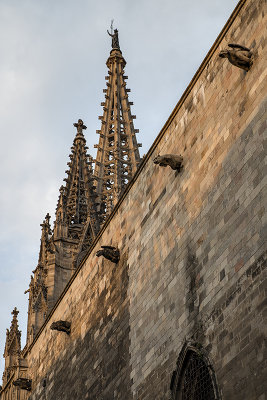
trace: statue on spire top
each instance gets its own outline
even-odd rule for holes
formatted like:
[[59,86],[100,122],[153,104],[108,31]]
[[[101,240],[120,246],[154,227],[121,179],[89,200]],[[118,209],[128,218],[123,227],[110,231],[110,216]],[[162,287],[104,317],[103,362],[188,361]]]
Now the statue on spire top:
[[120,50],[119,39],[118,35],[118,31],[116,28],[113,33],[113,21],[112,19],[111,26],[111,34],[107,29],[107,33],[112,37],[112,49],[116,49]]

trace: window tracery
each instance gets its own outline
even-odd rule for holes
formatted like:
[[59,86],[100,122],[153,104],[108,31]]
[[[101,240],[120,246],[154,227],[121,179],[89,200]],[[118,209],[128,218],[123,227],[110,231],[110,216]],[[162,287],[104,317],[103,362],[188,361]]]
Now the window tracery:
[[177,366],[177,370],[174,372],[171,385],[172,395],[174,400],[219,400],[219,396],[214,371],[203,349],[198,345],[197,347],[185,345],[182,350],[178,359]]

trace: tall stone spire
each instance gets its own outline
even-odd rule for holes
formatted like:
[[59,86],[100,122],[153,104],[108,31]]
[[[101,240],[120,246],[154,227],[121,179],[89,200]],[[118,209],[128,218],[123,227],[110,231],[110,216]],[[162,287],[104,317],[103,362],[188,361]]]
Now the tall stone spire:
[[10,330],[7,328],[6,336],[6,340],[4,353],[5,363],[5,367],[3,375],[3,386],[5,385],[11,376],[19,365],[19,363],[21,352],[21,333],[18,328],[18,323],[17,316],[19,312],[16,307],[12,312],[13,318],[11,324]]
[[142,147],[137,142],[135,134],[139,131],[134,128],[133,120],[137,117],[131,114],[131,106],[133,103],[128,100],[128,94],[131,90],[126,88],[126,80],[128,77],[124,75],[124,70],[126,63],[119,46],[118,30],[113,30],[109,34],[112,38],[112,49],[106,64],[108,68],[108,76],[106,76],[107,88],[102,91],[105,93],[105,101],[100,104],[103,106],[103,115],[98,118],[101,120],[101,129],[97,131],[100,136],[98,145],[94,145],[97,149],[97,154],[95,162],[95,170],[94,174],[96,182],[99,212],[103,222],[110,213],[128,183],[135,173],[140,163],[140,156],[138,147]]

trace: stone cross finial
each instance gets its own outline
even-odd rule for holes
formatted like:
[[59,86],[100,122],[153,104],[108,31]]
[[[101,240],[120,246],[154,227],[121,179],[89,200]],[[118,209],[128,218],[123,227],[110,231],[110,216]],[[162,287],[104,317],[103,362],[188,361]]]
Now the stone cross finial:
[[17,318],[17,316],[19,312],[16,307],[15,307],[11,314],[15,317],[12,318]]
[[78,119],[78,122],[77,123],[73,123],[74,127],[78,128],[77,129],[77,133],[80,134],[84,133],[82,132],[83,130],[84,128],[84,130],[88,128],[83,124],[83,120],[82,119]]

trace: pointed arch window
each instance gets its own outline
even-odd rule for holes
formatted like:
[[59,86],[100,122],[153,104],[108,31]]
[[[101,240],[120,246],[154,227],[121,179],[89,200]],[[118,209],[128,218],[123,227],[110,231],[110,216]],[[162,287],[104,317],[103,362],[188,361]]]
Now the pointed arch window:
[[171,388],[174,400],[219,400],[219,396],[216,383],[214,371],[207,357],[202,349],[197,348],[190,346],[184,346],[178,359],[177,366],[177,370],[175,371],[172,379]]

